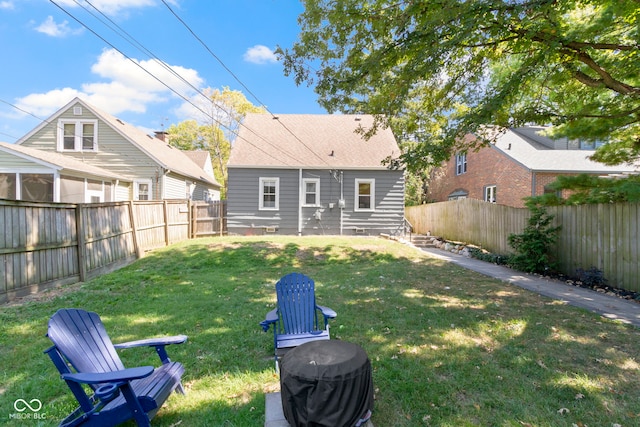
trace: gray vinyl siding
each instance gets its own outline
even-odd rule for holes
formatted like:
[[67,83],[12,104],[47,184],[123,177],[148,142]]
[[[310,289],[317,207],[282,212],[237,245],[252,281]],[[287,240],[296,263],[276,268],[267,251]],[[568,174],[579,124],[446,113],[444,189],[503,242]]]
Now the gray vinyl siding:
[[[300,171],[296,169],[267,169],[229,168],[227,197],[228,209],[228,228],[230,234],[298,234],[299,228],[298,217],[301,212],[301,235],[378,235],[382,233],[395,233],[402,227],[404,212],[404,171],[374,170],[344,170],[342,176],[342,186],[339,180],[339,174],[334,176],[329,170],[302,170],[302,178],[320,179],[320,197],[319,206],[300,207]],[[259,181],[261,177],[279,177],[279,207],[278,211],[259,210]],[[375,179],[375,210],[368,212],[354,211],[355,199],[355,179]],[[339,209],[341,191],[344,197],[345,209]]]
[[[404,213],[404,171],[388,171],[344,171],[345,193],[345,199],[346,205],[344,210],[343,227],[343,235],[354,234],[377,235],[381,233],[392,234],[400,231],[403,223]],[[355,179],[375,179],[375,211],[355,211]]]
[[[163,189],[158,187],[163,180],[159,179],[164,172],[156,162],[91,112],[87,108],[83,108],[83,113],[80,117],[73,115],[73,105],[68,110],[24,141],[21,145],[45,151],[57,151],[57,135],[56,135],[58,120],[97,120],[97,152],[87,151],[78,152],[66,151],[61,153],[68,157],[108,170],[120,176],[133,180],[149,179],[153,184],[152,198],[157,198],[163,193]],[[180,198],[184,198],[184,192]]]
[[[297,234],[298,230],[297,218],[298,214],[298,170],[252,169],[239,169],[229,168],[228,173],[227,208],[228,216],[227,226],[230,234],[242,234],[246,235],[276,232],[278,234]],[[259,186],[260,178],[279,178],[279,210],[259,210]]]

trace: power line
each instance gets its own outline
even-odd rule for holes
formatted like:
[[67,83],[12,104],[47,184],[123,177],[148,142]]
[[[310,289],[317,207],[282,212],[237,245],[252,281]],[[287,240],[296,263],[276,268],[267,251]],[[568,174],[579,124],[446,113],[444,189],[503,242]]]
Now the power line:
[[[54,5],[105,43],[122,55],[131,62],[175,94],[198,110],[206,116],[210,117],[218,125],[234,133],[234,131],[202,109],[185,96],[174,89],[160,79],[137,62],[131,58],[79,19],[59,5],[54,0],[50,0]],[[248,143],[256,148],[271,158],[282,161],[282,160],[275,157],[258,146],[249,141],[246,138],[242,138]],[[289,154],[287,155],[295,160],[295,156]],[[264,140],[275,148],[277,147]],[[162,64],[164,62],[158,59]],[[237,133],[236,136],[240,137]],[[288,166],[292,166],[289,163]]]
[[171,7],[165,0],[160,0],[173,15],[192,35],[207,51],[210,55],[214,57],[229,74],[271,115],[274,119],[278,119],[278,123],[300,143],[322,162],[328,166],[330,166],[328,162],[317,153],[296,135],[266,107],[266,104],[261,101],[238,77],[208,46],[190,27]]
[[[113,27],[102,20],[76,0],[73,0],[77,5],[86,11],[103,24],[117,34],[131,45],[151,58],[154,59],[166,70],[191,88],[209,102],[216,108],[224,112],[229,118],[233,114],[220,105],[212,101],[212,99],[178,73],[164,61],[147,48],[134,37],[96,7],[88,0],[85,2],[112,24]],[[194,107],[221,127],[225,128],[232,134],[239,138],[238,133],[215,118],[210,114],[194,104],[188,101]],[[252,129],[241,123],[240,125],[268,144],[275,148],[282,150],[271,143]],[[296,157],[290,153],[285,153],[294,160]],[[241,138],[249,143],[245,138]],[[118,31],[113,28],[116,27]],[[128,59],[132,59],[127,56]]]

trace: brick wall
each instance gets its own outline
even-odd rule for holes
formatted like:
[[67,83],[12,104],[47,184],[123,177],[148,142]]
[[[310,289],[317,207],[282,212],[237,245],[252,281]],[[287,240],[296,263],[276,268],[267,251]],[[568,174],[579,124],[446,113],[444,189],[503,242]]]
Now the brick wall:
[[497,192],[496,203],[517,207],[524,207],[523,197],[531,196],[532,174],[529,170],[493,147],[493,146],[480,148],[477,152],[471,151],[467,154],[467,172],[456,176],[456,160],[455,155],[440,168],[436,169],[432,174],[429,190],[429,199],[435,201],[446,201],[451,193],[458,190],[462,190],[468,193],[469,198],[484,200],[485,186],[495,185]]

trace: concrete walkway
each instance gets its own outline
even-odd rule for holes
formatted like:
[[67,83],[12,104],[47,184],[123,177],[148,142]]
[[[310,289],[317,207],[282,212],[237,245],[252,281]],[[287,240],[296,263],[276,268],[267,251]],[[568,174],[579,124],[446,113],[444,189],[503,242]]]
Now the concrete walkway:
[[448,261],[463,267],[531,291],[553,299],[559,300],[567,304],[586,309],[599,314],[604,317],[640,327],[640,303],[630,301],[614,296],[579,287],[569,285],[562,281],[543,278],[513,270],[507,267],[501,266],[456,254],[451,253],[435,248],[419,248],[434,257]]

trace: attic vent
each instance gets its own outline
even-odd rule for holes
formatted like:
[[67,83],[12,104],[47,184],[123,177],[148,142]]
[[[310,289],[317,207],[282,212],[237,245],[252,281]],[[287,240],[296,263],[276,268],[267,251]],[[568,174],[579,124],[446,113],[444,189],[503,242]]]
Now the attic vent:
[[73,109],[73,115],[78,116],[82,115],[83,113],[82,107],[80,106],[75,106]]

